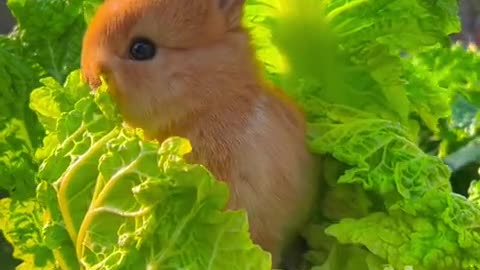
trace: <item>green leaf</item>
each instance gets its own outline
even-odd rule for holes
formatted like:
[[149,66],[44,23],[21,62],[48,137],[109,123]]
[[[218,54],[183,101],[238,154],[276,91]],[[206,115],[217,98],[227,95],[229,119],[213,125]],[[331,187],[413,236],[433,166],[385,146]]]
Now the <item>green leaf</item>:
[[[50,136],[58,143],[51,151],[47,151],[51,145],[46,145],[44,151],[49,154],[40,167],[37,197],[48,214],[43,222],[46,245],[53,250],[56,261],[65,269],[77,269],[82,265],[90,269],[133,269],[153,267],[201,269],[271,269],[270,255],[252,243],[249,236],[247,217],[244,211],[224,211],[229,196],[226,184],[218,181],[201,165],[188,164],[182,157],[191,150],[190,142],[180,138],[172,138],[160,144],[144,141],[137,131],[123,128],[118,112],[104,84],[92,97],[86,89],[79,81],[79,72],[72,72],[63,87],[49,79],[44,81],[45,86],[32,92],[32,106],[43,119]],[[72,106],[71,101],[78,99]]]
[[[464,132],[466,136],[471,136],[477,124],[475,119],[480,103],[480,99],[478,83],[480,75],[480,58],[475,50],[466,50],[461,44],[457,44],[451,47],[441,47],[437,46],[424,51],[421,53],[405,59],[404,64],[408,66],[410,86],[409,89],[409,95],[416,98],[415,105],[419,110],[419,114],[424,118],[433,120],[443,117],[443,118],[450,117],[451,120],[448,128]],[[447,108],[448,105],[451,109]]]
[[56,0],[14,0],[8,0],[7,3],[17,22],[18,26],[18,30],[15,36],[22,44],[22,54],[37,63],[43,68],[44,72],[42,76],[46,75],[54,77],[57,81],[62,82],[70,72],[78,68],[83,34],[86,28],[83,6],[88,6],[99,1],[81,0],[74,0],[70,1]]
[[[460,26],[456,15],[457,5],[456,0],[442,1],[412,1],[402,0],[390,1],[386,0],[374,1],[363,0],[351,1],[340,0],[328,1],[314,1],[310,0],[294,1],[285,0],[273,1],[254,0],[247,9],[247,26],[255,29],[253,37],[256,42],[260,58],[267,68],[267,73],[275,73],[274,81],[303,104],[307,113],[313,107],[307,102],[313,97],[326,102],[344,105],[373,113],[381,118],[393,120],[409,126],[409,117],[412,112],[421,112],[424,119],[432,127],[436,126],[436,118],[424,112],[431,110],[442,113],[438,118],[446,115],[443,99],[433,104],[425,104],[421,110],[418,104],[413,106],[418,96],[408,95],[407,86],[405,80],[406,72],[402,66],[400,51],[415,52],[427,46],[431,46],[447,40],[447,35],[458,30]],[[279,53],[281,58],[269,57]],[[412,133],[416,130],[410,127]]]
[[[415,201],[416,205],[423,203],[429,204],[431,208],[417,215],[411,215],[401,211],[393,211],[388,214],[384,213],[373,213],[362,219],[344,219],[339,224],[333,225],[327,229],[327,234],[334,236],[342,243],[357,244],[363,244],[370,252],[387,261],[397,269],[401,269],[407,266],[411,266],[415,269],[474,269],[480,265],[479,255],[480,235],[476,223],[480,217],[480,208],[469,205],[463,198],[453,197],[446,193],[432,191],[426,198],[436,203],[428,203],[426,199]],[[438,211],[436,216],[434,211]]]
[[[340,177],[331,192],[345,191],[331,197],[322,212],[327,218],[341,221],[327,228],[327,233],[337,239],[342,244],[359,244],[365,246],[371,252],[397,269],[412,265],[416,269],[466,269],[480,266],[479,255],[476,251],[480,241],[477,222],[480,218],[480,207],[452,193],[449,183],[449,169],[437,158],[423,153],[415,144],[408,140],[406,130],[396,123],[384,120],[365,117],[352,118],[352,114],[346,114],[344,108],[329,107],[324,115],[319,115],[311,126],[311,145],[313,150],[322,153],[329,153],[337,159],[349,165]],[[356,201],[355,205],[362,206],[361,202],[377,201],[377,205],[373,209],[372,204],[365,204],[364,211],[352,212],[347,216],[332,216],[332,212],[336,214],[341,213],[336,206],[344,201]],[[351,192],[359,184],[370,194]]]
[[18,44],[14,41],[6,38],[0,37],[0,76],[0,189],[9,191],[11,195],[18,199],[24,199],[32,197],[34,193],[34,184],[33,180],[37,165],[33,159],[33,154],[34,150],[39,144],[43,135],[42,129],[38,124],[36,116],[28,107],[28,100],[31,89],[36,85],[36,69],[31,66],[29,61],[17,54],[14,46]]
[[480,181],[472,181],[472,182],[468,191],[469,195],[469,200],[474,202],[478,205],[480,205]]
[[42,160],[48,157],[55,148],[65,137],[59,138],[56,132],[58,122],[61,125],[69,124],[71,123],[66,123],[64,118],[59,122],[63,112],[67,112],[73,110],[76,102],[82,97],[86,95],[90,92],[90,88],[81,81],[81,73],[77,70],[71,73],[67,78],[63,86],[58,83],[57,81],[50,77],[41,80],[43,86],[33,90],[31,94],[30,107],[37,115],[40,122],[46,130],[47,135],[44,139],[43,147],[37,149],[36,156],[36,160]]
[[[385,270],[385,262],[379,258],[373,255],[367,251],[357,246],[349,245],[335,245],[332,249],[326,262],[322,265],[313,267],[312,270]],[[346,257],[349,260],[345,260]]]
[[173,138],[164,142],[158,151],[155,144],[140,143],[136,138],[126,140],[121,136],[117,139],[110,141],[109,150],[99,165],[102,182],[97,182],[96,195],[84,220],[77,239],[77,250],[90,269],[103,269],[108,266],[114,269],[162,268],[217,269],[270,269],[269,255],[256,246],[249,239],[247,218],[244,212],[221,212],[227,203],[228,191],[226,185],[218,183],[206,169],[200,166],[186,164],[182,157],[190,148],[189,143],[183,139]]
[[16,269],[54,269],[54,265],[52,264],[53,254],[43,243],[42,238],[42,210],[34,200],[24,201],[14,201],[10,198],[0,199],[0,230],[4,232],[7,240],[15,246],[13,256],[23,261],[21,265]]
[[[312,149],[321,153],[330,153],[339,160],[354,167],[346,171],[344,175],[339,178],[339,183],[359,183],[367,190],[373,190],[391,200],[396,200],[399,196],[406,199],[413,198],[420,196],[429,189],[438,189],[450,191],[449,181],[449,170],[438,158],[430,156],[422,152],[415,144],[408,140],[408,132],[399,124],[385,120],[377,119],[363,119],[359,118],[342,121],[338,120],[334,122],[327,115],[324,120],[319,119],[317,124],[311,124],[312,137],[311,144]],[[331,109],[328,113],[335,114],[335,110]]]
[[97,8],[103,1],[104,0],[84,0],[83,3],[83,11],[85,19],[86,22],[88,23],[93,16]]
[[[411,121],[417,117],[432,131],[439,132],[439,121],[451,117],[451,102],[457,89],[449,86],[451,66],[444,66],[445,72],[435,76],[429,66],[420,62],[422,57],[436,50],[440,54],[446,50],[448,35],[459,30],[460,25],[457,16],[457,1],[370,1],[366,0],[350,1],[335,0],[331,1],[266,1],[256,0],[247,11],[247,27],[256,28],[253,36],[266,72],[273,81],[301,103],[306,111],[309,123],[309,142],[313,152],[331,156],[344,164],[345,168],[337,166],[326,173],[328,185],[323,193],[324,199],[315,216],[316,225],[332,224],[326,231],[339,242],[325,246],[319,245],[321,231],[305,234],[312,250],[308,253],[315,269],[348,269],[353,262],[361,269],[383,269],[384,265],[397,269],[412,265],[414,269],[466,269],[480,266],[475,251],[469,250],[479,243],[477,239],[478,206],[453,194],[450,185],[450,171],[441,160],[423,152],[417,144],[418,123]],[[340,249],[347,260],[338,258],[336,249]],[[462,71],[463,76],[469,76],[474,72]],[[448,80],[439,80],[436,76],[444,76]],[[283,57],[269,57],[278,53]],[[429,61],[437,61],[434,56]]]
[[435,133],[439,132],[438,124],[441,119],[445,119],[451,116],[451,101],[455,92],[450,88],[445,88],[440,86],[439,82],[434,79],[430,68],[417,64],[415,59],[406,58],[402,61],[405,69],[405,78],[408,82],[406,89],[410,102],[411,100],[412,111],[416,113],[423,121],[428,128]]

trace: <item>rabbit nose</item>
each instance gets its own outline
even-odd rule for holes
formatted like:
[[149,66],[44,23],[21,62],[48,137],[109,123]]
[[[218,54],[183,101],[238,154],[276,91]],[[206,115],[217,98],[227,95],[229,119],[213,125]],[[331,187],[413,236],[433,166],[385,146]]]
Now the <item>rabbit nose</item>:
[[95,64],[86,64],[83,68],[82,66],[82,71],[83,77],[85,81],[91,88],[95,89],[101,86],[101,80],[100,78],[102,75],[101,67]]
[[85,62],[81,64],[83,64],[82,68],[82,72],[85,80],[90,86],[95,89],[101,86],[101,77],[103,76],[107,81],[111,74],[111,70],[109,62],[107,58],[101,55],[97,55],[97,57],[90,58]]

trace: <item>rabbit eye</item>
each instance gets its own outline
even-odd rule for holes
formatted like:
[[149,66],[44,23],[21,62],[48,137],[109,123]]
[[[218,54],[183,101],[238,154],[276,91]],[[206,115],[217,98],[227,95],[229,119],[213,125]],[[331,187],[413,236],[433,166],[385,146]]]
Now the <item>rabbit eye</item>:
[[129,53],[131,58],[134,60],[136,60],[140,61],[152,59],[155,55],[156,53],[156,49],[154,44],[150,40],[143,38],[138,38],[140,39],[135,39],[132,43],[130,47]]

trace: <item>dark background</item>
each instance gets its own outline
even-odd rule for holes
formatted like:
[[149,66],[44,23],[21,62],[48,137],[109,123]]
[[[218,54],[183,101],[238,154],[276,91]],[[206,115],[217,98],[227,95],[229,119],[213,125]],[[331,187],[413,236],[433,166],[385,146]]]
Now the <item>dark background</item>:
[[6,0],[0,0],[0,34],[5,34],[9,32],[12,28],[14,24],[14,20],[12,16],[8,10],[6,6]]

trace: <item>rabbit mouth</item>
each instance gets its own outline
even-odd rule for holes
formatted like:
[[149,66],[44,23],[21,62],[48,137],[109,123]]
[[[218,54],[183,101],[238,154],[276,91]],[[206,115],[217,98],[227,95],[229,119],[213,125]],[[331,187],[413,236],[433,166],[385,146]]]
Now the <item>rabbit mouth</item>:
[[121,93],[120,89],[118,89],[118,86],[115,79],[114,80],[114,75],[110,72],[108,72],[104,71],[101,76],[103,83],[105,83],[107,87],[108,92],[112,95],[113,98],[117,99],[120,97]]

